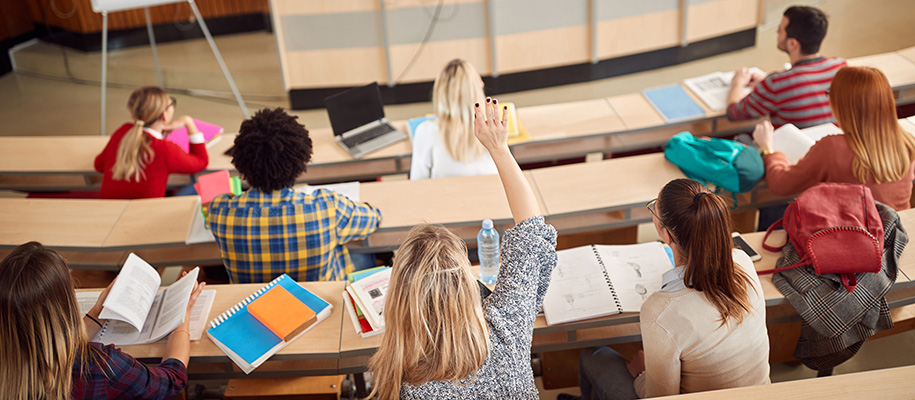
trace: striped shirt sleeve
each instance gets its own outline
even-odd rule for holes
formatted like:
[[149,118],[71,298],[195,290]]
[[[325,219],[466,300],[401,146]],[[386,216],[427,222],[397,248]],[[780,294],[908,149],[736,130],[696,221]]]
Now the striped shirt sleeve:
[[730,105],[727,110],[727,118],[732,121],[750,120],[755,119],[771,114],[777,107],[776,97],[771,88],[772,83],[771,81],[772,75],[769,75],[761,82],[755,86],[751,93],[746,96],[738,102]]

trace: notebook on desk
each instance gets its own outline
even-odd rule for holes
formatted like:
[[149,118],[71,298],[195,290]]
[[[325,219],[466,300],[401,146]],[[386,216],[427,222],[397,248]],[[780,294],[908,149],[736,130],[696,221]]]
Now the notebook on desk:
[[693,118],[705,116],[705,112],[687,93],[680,84],[677,84],[667,86],[642,90],[643,94],[649,102],[662,116],[668,122],[675,122]]
[[[331,315],[332,305],[304,288],[284,273],[210,322],[209,327],[206,332],[209,338],[243,371],[248,374],[277,352]],[[251,312],[250,305],[277,287],[282,289],[313,312],[291,330],[279,328],[274,324],[277,311],[283,313],[275,307],[269,307],[267,312]],[[261,318],[275,318],[260,320],[254,314],[261,315]],[[302,315],[289,315],[291,320]]]
[[347,90],[325,98],[325,103],[336,142],[357,159],[367,154],[407,138],[406,134],[392,126],[385,118],[380,89],[376,82],[368,85]]

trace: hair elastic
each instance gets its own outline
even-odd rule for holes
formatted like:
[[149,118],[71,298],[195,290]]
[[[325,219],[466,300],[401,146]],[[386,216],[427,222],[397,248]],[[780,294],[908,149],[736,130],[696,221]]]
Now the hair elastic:
[[694,196],[693,201],[694,205],[697,206],[698,206],[698,202],[700,198],[704,195],[708,194],[708,192],[701,191]]
[[134,125],[144,126],[145,122],[141,120],[135,120],[134,123]]
[[87,313],[87,314],[84,315],[94,322],[95,322],[101,329],[102,325],[99,320],[98,320]]

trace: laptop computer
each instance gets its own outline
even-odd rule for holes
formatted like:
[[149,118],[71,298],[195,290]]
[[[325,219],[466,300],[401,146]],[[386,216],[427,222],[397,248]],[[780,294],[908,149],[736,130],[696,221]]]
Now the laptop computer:
[[385,118],[380,90],[376,82],[365,86],[350,89],[325,98],[325,103],[336,142],[355,158],[360,158],[366,154],[407,138],[406,134],[392,126]]

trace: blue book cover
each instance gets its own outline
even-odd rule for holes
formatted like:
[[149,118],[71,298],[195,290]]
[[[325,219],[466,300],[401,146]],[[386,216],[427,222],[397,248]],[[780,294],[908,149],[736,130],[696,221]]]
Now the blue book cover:
[[433,114],[428,114],[423,116],[419,117],[412,118],[407,121],[407,129],[410,136],[412,139],[415,135],[415,132],[419,125],[426,121],[431,120],[436,118]]
[[705,112],[685,91],[682,86],[678,84],[673,85],[643,90],[643,94],[657,111],[662,114],[667,122],[672,122],[705,116]]
[[287,275],[283,274],[212,321],[206,334],[245,372],[249,373],[273,354],[285,347],[286,343],[248,312],[247,305],[265,293],[274,286],[280,285],[314,311],[319,320],[312,327],[329,316],[332,306],[300,285]]

